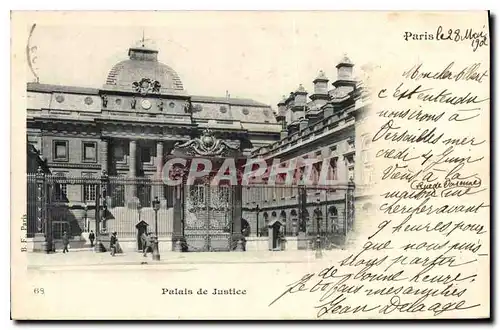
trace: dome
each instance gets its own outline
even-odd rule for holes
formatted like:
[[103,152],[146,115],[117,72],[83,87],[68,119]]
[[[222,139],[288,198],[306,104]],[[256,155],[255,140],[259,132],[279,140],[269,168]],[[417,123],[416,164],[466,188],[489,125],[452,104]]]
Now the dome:
[[169,90],[183,90],[183,85],[177,73],[170,67],[158,61],[157,57],[158,51],[143,47],[129,48],[129,59],[120,62],[113,66],[108,75],[106,81],[106,85],[115,87],[121,90],[136,91],[137,86],[144,79],[148,79],[153,82],[155,81],[160,84],[160,91]]

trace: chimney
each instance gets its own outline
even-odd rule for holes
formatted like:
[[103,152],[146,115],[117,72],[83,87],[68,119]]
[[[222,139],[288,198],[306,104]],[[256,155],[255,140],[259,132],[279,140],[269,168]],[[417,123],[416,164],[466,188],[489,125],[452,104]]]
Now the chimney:
[[300,84],[298,88],[292,95],[294,102],[293,101],[293,106],[291,107],[292,115],[292,123],[297,122],[302,118],[304,118],[307,106],[307,92],[301,84]]
[[278,107],[278,111],[276,117],[277,122],[281,124],[282,126],[282,131],[285,130],[286,132],[286,122],[287,124],[286,116],[286,112],[287,108],[286,107],[287,97],[285,96],[283,96],[282,100],[277,104]]
[[347,56],[348,55],[344,55],[344,56],[340,62],[336,65],[337,71],[337,80],[332,84],[337,88],[343,86],[345,86],[354,87],[356,83],[355,82],[353,76],[353,68],[354,64],[351,61]]
[[296,107],[300,107],[300,106],[304,107],[306,105],[307,101],[307,92],[301,83],[296,91],[295,90],[294,97],[295,95],[294,102],[294,106]]
[[331,117],[334,113],[334,108],[332,104],[331,103],[327,103],[323,108],[323,118],[326,118]]
[[314,88],[314,94],[311,95],[310,98],[313,101],[317,108],[321,108],[325,103],[329,101],[328,86],[328,79],[322,70],[321,69],[317,77],[313,80]]
[[304,116],[302,119],[301,117],[299,124],[299,128],[301,131],[307,128],[308,126],[309,121]]
[[313,99],[314,95],[328,95],[328,79],[323,71],[324,70],[320,70],[318,76],[313,80],[314,88],[314,94],[309,98]]

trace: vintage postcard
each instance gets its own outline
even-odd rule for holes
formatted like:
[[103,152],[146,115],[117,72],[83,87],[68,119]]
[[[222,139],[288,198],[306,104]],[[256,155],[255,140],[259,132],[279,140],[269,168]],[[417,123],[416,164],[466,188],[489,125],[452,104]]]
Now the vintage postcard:
[[12,12],[12,34],[12,156],[11,281],[13,319],[20,320],[114,319],[125,320],[275,319],[279,320],[446,319],[484,319],[490,317],[490,20],[488,11],[438,12],[346,12],[338,11],[166,12]]

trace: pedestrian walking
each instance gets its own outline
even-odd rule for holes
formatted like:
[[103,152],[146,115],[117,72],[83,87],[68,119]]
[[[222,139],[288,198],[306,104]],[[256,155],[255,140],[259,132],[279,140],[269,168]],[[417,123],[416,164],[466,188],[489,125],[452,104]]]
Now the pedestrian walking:
[[69,238],[66,231],[64,231],[63,234],[62,238],[63,244],[63,253],[69,252],[68,245],[69,247]]
[[114,256],[115,256],[116,252],[116,248],[118,240],[117,237],[117,233],[115,232],[113,232],[110,238],[110,245],[111,255]]
[[142,244],[143,252],[143,256],[146,257],[149,250],[152,252],[152,233],[148,233],[146,236],[145,232],[142,237],[143,237]]
[[94,246],[95,235],[93,231],[91,230],[89,234],[89,238],[91,245],[91,247],[95,247]]

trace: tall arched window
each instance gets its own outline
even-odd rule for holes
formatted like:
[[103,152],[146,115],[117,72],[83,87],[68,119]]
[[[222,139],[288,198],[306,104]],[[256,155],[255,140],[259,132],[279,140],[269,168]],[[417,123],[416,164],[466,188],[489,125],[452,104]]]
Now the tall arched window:
[[269,218],[269,214],[266,212],[263,213],[264,224],[261,226],[259,226],[259,235],[262,236],[268,236],[268,230]]
[[280,219],[279,219],[282,223],[284,227],[284,234],[287,235],[288,233],[286,212],[284,210],[282,211],[281,211],[280,215]]

